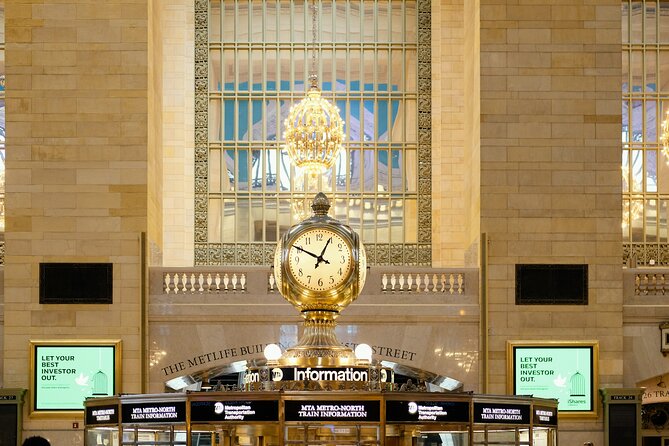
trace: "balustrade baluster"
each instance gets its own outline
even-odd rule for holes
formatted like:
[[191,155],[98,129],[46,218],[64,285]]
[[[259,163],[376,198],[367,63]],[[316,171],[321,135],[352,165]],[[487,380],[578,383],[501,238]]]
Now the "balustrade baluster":
[[659,280],[657,286],[658,289],[659,291],[663,296],[666,291],[667,283],[665,279],[664,274],[660,274],[659,276]]
[[169,273],[165,273],[163,279],[164,288],[163,288],[165,293],[169,295],[171,291],[170,286],[171,282]]
[[177,283],[177,287],[176,287],[178,291],[176,292],[183,292],[185,286],[186,278],[186,273],[183,273],[180,277],[179,275],[179,280]]
[[274,292],[274,287],[275,281],[274,274],[272,273],[270,273],[268,279],[269,288],[269,292],[272,293]]
[[191,274],[186,276],[186,280],[185,287],[184,291],[192,294],[194,292],[195,284],[195,275],[196,274],[192,273]]

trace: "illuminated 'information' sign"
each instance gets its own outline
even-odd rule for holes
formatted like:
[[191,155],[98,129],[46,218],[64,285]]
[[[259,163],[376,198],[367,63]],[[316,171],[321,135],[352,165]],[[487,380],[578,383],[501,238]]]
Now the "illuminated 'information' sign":
[[534,346],[511,345],[510,357],[512,362],[513,372],[512,377],[513,393],[517,395],[532,395],[536,397],[557,399],[559,412],[590,412],[595,410],[595,404],[596,374],[594,369],[596,353],[596,345],[538,345]]
[[116,374],[116,345],[53,345],[34,345],[33,369],[34,411],[67,410],[83,410],[85,398],[90,397],[115,395],[116,391],[115,386]]

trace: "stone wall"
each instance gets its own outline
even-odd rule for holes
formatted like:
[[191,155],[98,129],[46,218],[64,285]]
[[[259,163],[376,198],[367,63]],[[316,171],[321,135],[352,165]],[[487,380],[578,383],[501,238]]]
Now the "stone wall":
[[[601,387],[622,386],[623,379],[621,231],[620,126],[620,3],[610,0],[587,2],[557,1],[509,2],[494,0],[481,0],[481,231],[488,234],[489,241],[490,393],[507,392],[506,361],[506,341],[511,340],[598,340],[600,349],[599,373]],[[589,302],[587,306],[515,306],[515,266],[519,263],[566,263],[589,264]],[[603,439],[593,423],[561,423],[561,439],[575,445],[589,440],[601,445]]]
[[[5,271],[9,279],[5,283],[3,373],[5,387],[30,388],[29,342],[41,339],[121,339],[123,352],[122,392],[140,391],[140,238],[147,230],[147,71],[148,8],[146,0],[93,2],[82,0],[26,0],[6,3],[7,142],[6,241]],[[113,262],[113,305],[40,305],[39,300],[39,262]],[[65,418],[44,420],[30,418],[24,413],[24,432],[33,435],[46,432],[53,444],[74,444],[81,439],[81,431],[74,440],[71,420]]]

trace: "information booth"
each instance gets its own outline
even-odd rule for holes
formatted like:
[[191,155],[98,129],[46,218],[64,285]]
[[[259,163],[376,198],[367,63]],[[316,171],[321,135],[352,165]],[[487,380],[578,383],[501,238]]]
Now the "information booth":
[[266,361],[249,364],[234,390],[153,395],[124,395],[114,398],[90,398],[85,401],[86,421],[86,446],[461,446],[557,446],[557,401],[530,397],[477,395],[464,392],[431,392],[424,373],[418,373],[418,384],[409,379],[398,387],[391,366],[372,359],[373,347],[359,343],[354,350],[337,340],[335,329],[338,314],[356,299],[365,282],[367,270],[366,253],[358,235],[351,228],[328,215],[329,199],[319,192],[311,203],[314,215],[293,226],[283,234],[274,254],[274,277],[281,295],[298,310],[303,320],[302,335],[296,344],[282,351],[278,344],[268,344],[263,351]]
[[498,445],[557,446],[557,401],[529,397],[478,395],[466,393],[389,392],[381,391],[267,391],[257,392],[231,391],[227,392],[203,392],[151,395],[125,395],[117,397],[88,399],[85,403],[86,421],[85,446],[327,446],[476,446]]

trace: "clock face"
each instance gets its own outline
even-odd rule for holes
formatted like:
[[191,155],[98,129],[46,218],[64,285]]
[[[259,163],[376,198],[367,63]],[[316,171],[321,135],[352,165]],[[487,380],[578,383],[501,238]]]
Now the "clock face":
[[327,291],[337,288],[349,277],[352,266],[352,257],[351,248],[345,240],[335,232],[322,228],[317,228],[305,232],[298,236],[289,247],[288,258],[288,268],[295,280],[306,289],[313,291]]

